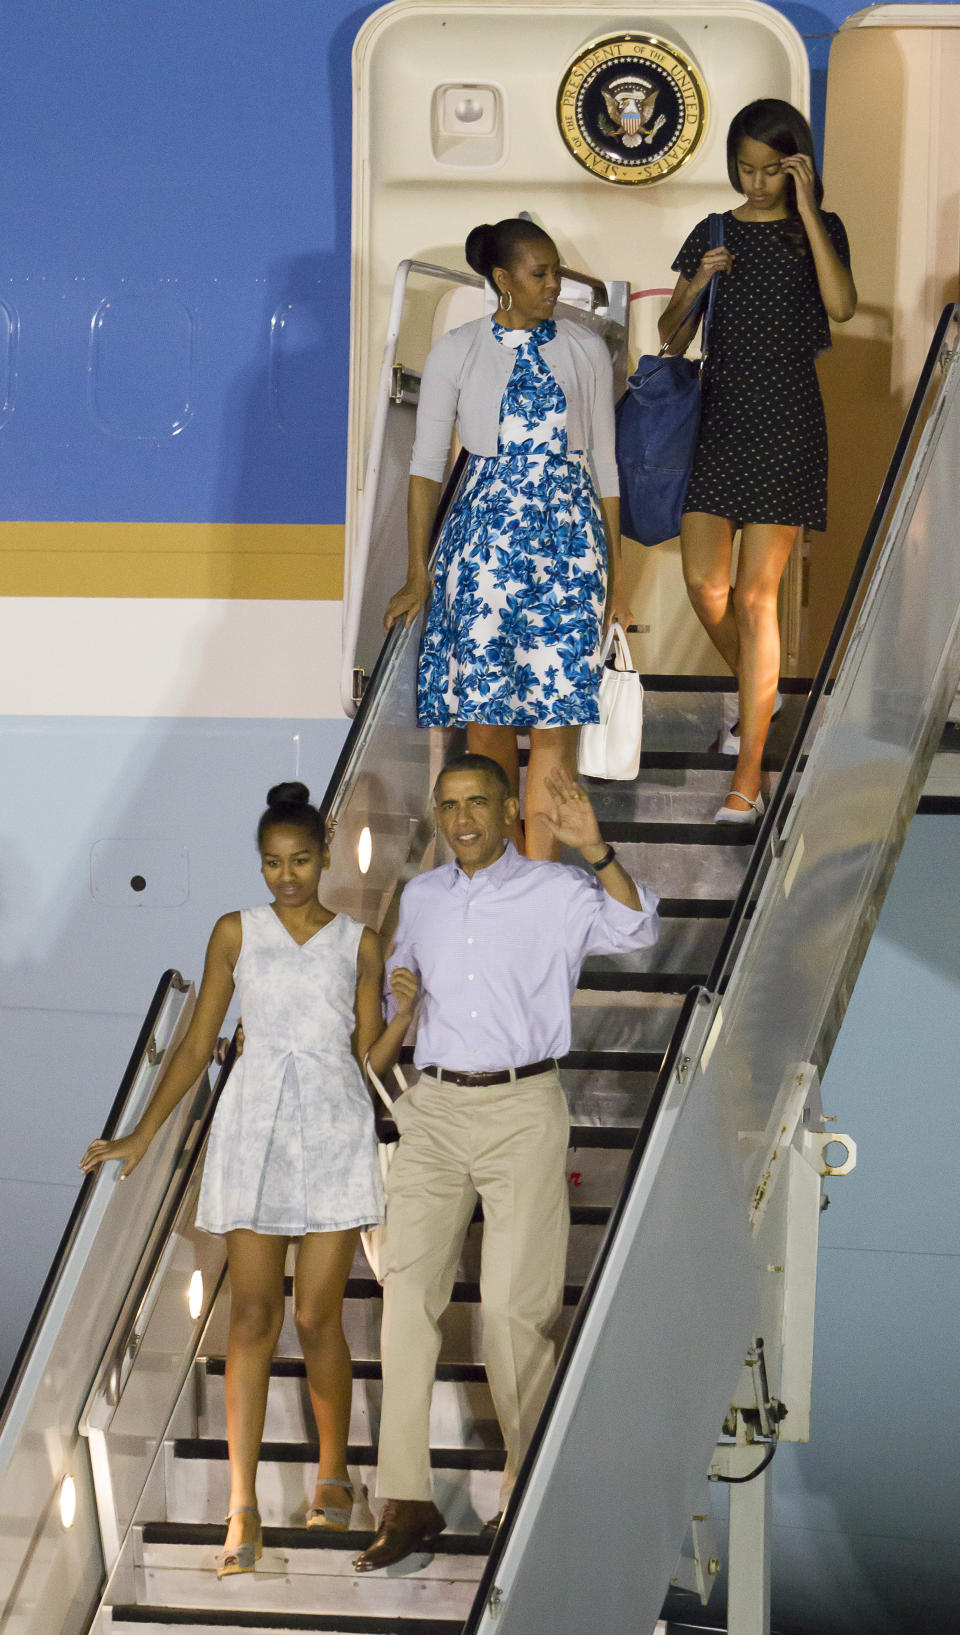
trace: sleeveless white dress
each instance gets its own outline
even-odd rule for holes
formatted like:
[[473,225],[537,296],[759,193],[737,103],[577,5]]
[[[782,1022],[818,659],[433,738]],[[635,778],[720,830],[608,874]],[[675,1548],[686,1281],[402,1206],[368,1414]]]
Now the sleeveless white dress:
[[261,1233],[293,1236],[372,1225],[383,1221],[383,1201],[371,1100],[351,1051],[358,949],[364,926],[340,913],[301,947],[290,935],[270,905],[241,910],[242,944],[234,975],[244,1029],[244,1049],[227,1082],[213,1119],[197,1212],[197,1226],[216,1235],[241,1227]]

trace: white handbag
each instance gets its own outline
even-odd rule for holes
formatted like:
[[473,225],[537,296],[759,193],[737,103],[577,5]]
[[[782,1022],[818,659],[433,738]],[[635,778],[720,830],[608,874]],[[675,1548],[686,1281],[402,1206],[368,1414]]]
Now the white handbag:
[[[630,780],[637,778],[640,763],[643,708],[643,687],[638,673],[634,670],[625,634],[620,624],[613,621],[601,651],[601,676],[599,692],[599,722],[581,726],[578,748],[578,771],[584,776],[605,779]],[[606,663],[612,651],[614,659],[612,667]]]
[[[371,1269],[378,1282],[382,1283],[385,1266],[386,1225],[376,1225],[361,1231],[361,1244]],[[397,1145],[396,1141],[386,1142],[377,1138],[377,1154],[381,1177],[385,1191],[390,1167]],[[394,1103],[367,1059],[364,1063],[365,1074],[390,1115],[394,1113]],[[407,1090],[408,1086],[399,1065],[394,1065],[393,1072],[401,1093]]]

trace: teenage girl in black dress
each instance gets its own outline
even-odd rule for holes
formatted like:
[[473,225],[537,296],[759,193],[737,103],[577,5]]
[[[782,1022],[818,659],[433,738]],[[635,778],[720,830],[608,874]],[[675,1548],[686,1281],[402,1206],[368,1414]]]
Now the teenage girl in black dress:
[[[669,336],[688,305],[716,272],[722,273],[712,325],[699,442],[680,527],[683,570],[690,600],[711,641],[739,680],[739,720],[722,747],[738,756],[730,794],[716,815],[720,822],[752,822],[762,813],[761,758],[776,695],[780,656],[776,593],[798,529],[826,527],[827,431],[814,361],[830,344],[828,317],[842,323],[852,317],[857,303],[845,230],[838,216],[819,209],[823,193],[808,122],[788,102],[765,98],[742,108],[730,125],[727,142],[728,176],[745,202],[723,215],[724,246],[709,250],[706,218],[692,230],[672,266],[681,275],[660,324],[661,339]],[[736,583],[730,587],[733,537],[742,528]],[[680,331],[670,350],[681,351],[691,342],[694,323]]]

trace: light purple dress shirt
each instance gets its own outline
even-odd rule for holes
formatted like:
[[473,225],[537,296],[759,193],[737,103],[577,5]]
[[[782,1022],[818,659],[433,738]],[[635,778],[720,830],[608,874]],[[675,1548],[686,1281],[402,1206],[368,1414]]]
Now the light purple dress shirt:
[[640,886],[641,908],[637,911],[609,897],[596,877],[575,866],[527,860],[508,842],[498,861],[468,877],[454,861],[410,880],[402,894],[394,949],[387,962],[387,977],[394,966],[406,966],[419,974],[424,995],[419,1015],[415,1060],[417,1067],[433,1064],[453,1070],[494,1071],[567,1054],[571,1038],[571,1000],[587,955],[626,952],[654,944],[658,936],[657,894]]

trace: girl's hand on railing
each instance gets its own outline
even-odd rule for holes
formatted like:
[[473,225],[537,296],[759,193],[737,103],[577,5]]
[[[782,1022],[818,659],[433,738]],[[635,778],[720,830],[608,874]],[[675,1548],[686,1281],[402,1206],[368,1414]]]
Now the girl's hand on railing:
[[134,1133],[126,1137],[110,1141],[100,1139],[91,1143],[82,1157],[79,1166],[84,1173],[90,1173],[100,1165],[111,1159],[118,1159],[124,1161],[119,1178],[125,1178],[133,1172],[144,1156],[149,1145],[149,1139]]
[[394,624],[402,619],[406,629],[410,626],[419,614],[429,598],[430,584],[428,577],[408,578],[404,586],[390,599],[384,621],[384,628],[388,633]]

